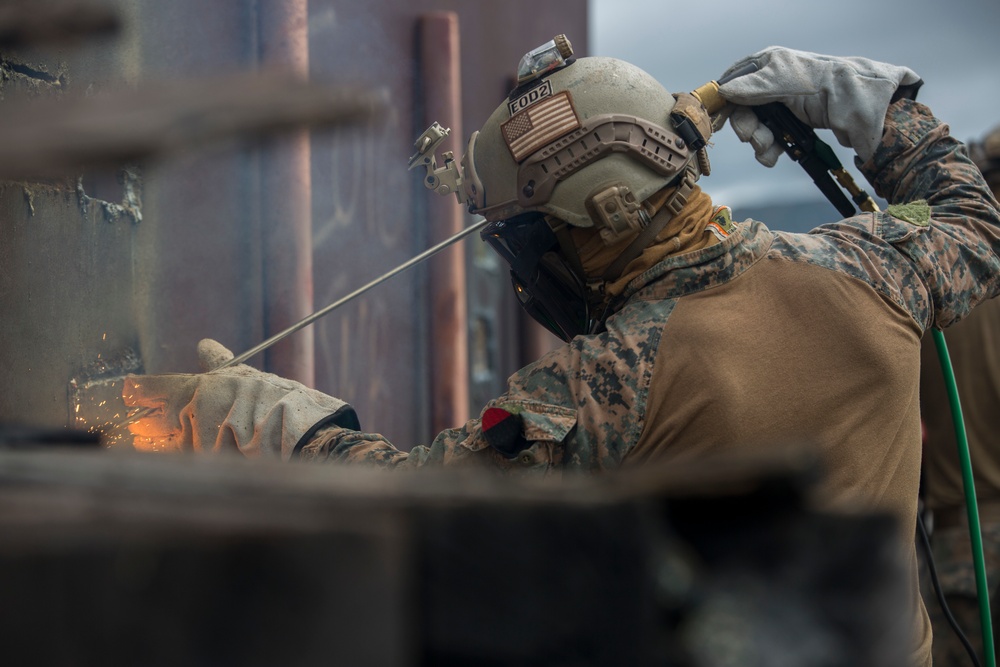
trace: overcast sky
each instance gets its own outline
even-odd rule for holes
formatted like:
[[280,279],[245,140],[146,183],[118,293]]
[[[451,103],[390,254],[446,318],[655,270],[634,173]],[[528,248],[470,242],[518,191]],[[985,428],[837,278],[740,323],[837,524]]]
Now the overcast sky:
[[[590,0],[590,54],[622,58],[648,71],[670,91],[690,90],[707,81],[718,78],[732,62],[772,44],[832,55],[858,55],[912,68],[926,81],[918,98],[951,126],[953,135],[964,140],[977,137],[1000,123],[1000,0],[840,0],[807,4],[801,0],[771,0],[763,4],[745,0],[720,0],[704,3],[651,0]],[[712,151],[713,175],[700,183],[718,203],[744,205],[783,200],[801,200],[814,197],[815,188],[800,167],[785,158],[771,171],[755,162],[751,148],[740,143],[728,126],[717,136]],[[849,151],[838,150],[842,161],[858,177]],[[821,138],[840,149],[831,132],[822,131]]]

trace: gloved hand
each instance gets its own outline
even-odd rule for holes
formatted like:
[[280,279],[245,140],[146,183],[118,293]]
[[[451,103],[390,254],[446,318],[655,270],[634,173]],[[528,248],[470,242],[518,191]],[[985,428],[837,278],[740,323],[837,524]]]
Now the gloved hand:
[[759,161],[772,167],[781,151],[767,128],[760,124],[752,110],[745,108],[777,101],[784,104],[801,120],[811,127],[832,129],[840,144],[853,148],[864,162],[870,158],[881,139],[887,109],[898,87],[916,84],[921,80],[913,70],[863,58],[826,56],[779,47],[769,47],[734,64],[726,74],[752,62],[758,65],[758,71],[734,79],[720,86],[719,94],[729,102],[744,107],[733,109],[729,123],[742,141],[752,143]]
[[131,424],[129,428],[134,435],[164,446],[207,451],[237,450],[248,456],[274,456],[289,460],[299,442],[323,426],[334,424],[357,430],[359,426],[353,408],[345,402],[290,380],[243,365],[213,370],[233,357],[233,353],[214,340],[204,339],[197,346],[203,373],[127,376],[122,396],[127,406],[153,408],[156,412]]

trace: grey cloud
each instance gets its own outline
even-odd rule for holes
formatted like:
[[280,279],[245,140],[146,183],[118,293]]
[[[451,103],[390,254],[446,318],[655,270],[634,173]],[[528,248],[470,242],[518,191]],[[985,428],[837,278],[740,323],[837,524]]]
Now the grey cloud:
[[[711,3],[668,3],[656,0],[590,0],[590,53],[621,58],[646,69],[670,90],[688,90],[720,75],[733,61],[772,44],[834,55],[858,55],[912,67],[926,82],[919,98],[951,125],[953,134],[962,140],[977,137],[1000,122],[1000,3],[995,0],[919,0],[880,2],[869,0],[846,0],[823,4],[786,0],[758,3],[736,0],[717,0]],[[797,197],[782,172],[757,165],[750,150],[727,129],[718,135],[712,152],[715,173],[704,185],[711,192],[731,193],[735,198],[805,198],[816,195],[814,187],[803,174],[803,193]],[[850,165],[850,152],[837,150],[845,164]],[[822,137],[834,146],[833,134],[825,133]]]

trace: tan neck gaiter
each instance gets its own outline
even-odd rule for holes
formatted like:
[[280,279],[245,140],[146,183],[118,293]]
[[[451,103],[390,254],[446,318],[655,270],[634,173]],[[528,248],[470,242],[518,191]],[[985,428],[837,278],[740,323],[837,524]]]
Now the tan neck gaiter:
[[[629,282],[668,256],[679,254],[701,249],[718,243],[719,239],[706,228],[713,214],[713,205],[710,197],[695,185],[686,205],[677,215],[673,217],[643,252],[626,266],[621,276],[608,284],[607,295],[613,297],[621,293]],[[596,228],[572,228],[571,234],[574,245],[578,248],[581,262],[586,276],[591,279],[599,279],[639,233],[633,234],[611,245],[606,245]],[[669,214],[662,206],[673,193],[675,188],[660,190],[646,201],[646,206],[656,212],[653,217]]]

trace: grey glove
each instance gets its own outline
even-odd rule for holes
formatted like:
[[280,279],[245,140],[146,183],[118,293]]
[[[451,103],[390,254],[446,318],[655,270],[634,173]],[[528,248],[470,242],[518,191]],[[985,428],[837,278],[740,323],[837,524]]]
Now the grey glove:
[[127,377],[123,393],[125,404],[130,407],[154,408],[154,413],[128,426],[136,438],[137,449],[192,449],[202,451],[238,451],[248,456],[270,456],[288,460],[310,435],[325,425],[337,425],[357,430],[359,426],[353,408],[345,402],[295,382],[242,365],[212,371],[233,357],[233,353],[214,340],[204,339],[198,345],[199,361],[206,372],[199,374],[170,374]]
[[773,167],[784,151],[782,144],[775,141],[772,131],[760,121],[752,109],[745,106],[733,106],[728,117],[730,125],[741,141],[745,143],[749,143],[754,150],[756,159],[762,164],[768,167]]
[[[726,73],[732,72],[750,62],[758,65],[758,71],[734,79],[720,86],[719,94],[730,103],[746,107],[775,102],[783,103],[801,120],[812,127],[831,129],[841,144],[853,148],[863,161],[868,161],[881,139],[885,115],[897,88],[919,83],[920,77],[909,68],[892,65],[863,58],[826,56],[779,47],[769,47],[734,64]],[[729,123],[742,141],[750,142],[762,163],[773,166],[781,149],[776,150],[771,132],[760,124],[751,110],[736,108],[731,114]]]

